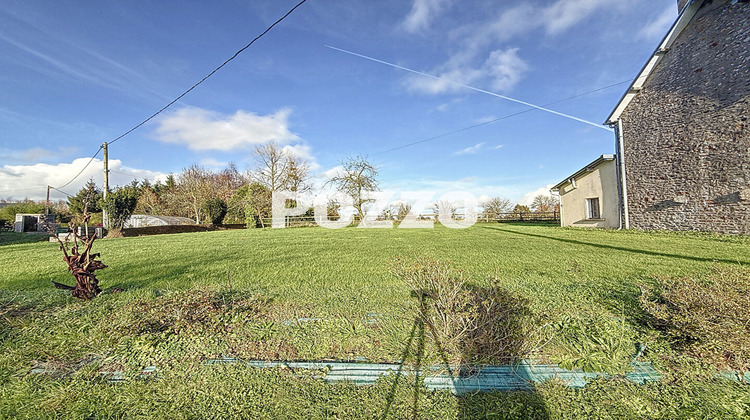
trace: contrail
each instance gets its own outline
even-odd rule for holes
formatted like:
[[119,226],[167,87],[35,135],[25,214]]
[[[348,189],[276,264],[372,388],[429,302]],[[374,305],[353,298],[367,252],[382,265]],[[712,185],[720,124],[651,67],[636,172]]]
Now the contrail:
[[613,131],[611,128],[573,116],[532,104],[528,102],[513,98],[489,91],[453,81],[415,70],[411,69],[378,59],[324,44],[325,47],[372,61],[416,74],[445,82],[468,89],[493,96],[510,101],[525,105],[533,108],[560,116],[587,124],[608,131]]

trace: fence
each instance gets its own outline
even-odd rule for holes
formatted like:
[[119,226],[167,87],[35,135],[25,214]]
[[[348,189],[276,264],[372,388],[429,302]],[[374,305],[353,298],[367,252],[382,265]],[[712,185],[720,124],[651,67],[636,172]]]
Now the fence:
[[478,221],[485,222],[532,222],[555,221],[560,221],[560,211],[553,211],[551,212],[512,212],[493,214],[488,214],[484,213],[479,215]]
[[[552,212],[512,212],[492,214],[486,213],[480,213],[477,218],[477,222],[490,223],[518,222],[560,222],[560,214],[557,210]],[[285,227],[308,227],[317,225],[313,216],[287,216],[285,219]],[[272,224],[272,218],[262,218],[260,227],[270,227]],[[434,215],[420,215],[418,220],[433,220],[437,223],[439,223]],[[391,220],[396,225],[404,219],[396,217],[387,219],[385,218],[378,218],[378,220]],[[358,225],[359,219],[356,215],[351,225]],[[462,219],[461,215],[455,215],[454,219],[458,220]]]

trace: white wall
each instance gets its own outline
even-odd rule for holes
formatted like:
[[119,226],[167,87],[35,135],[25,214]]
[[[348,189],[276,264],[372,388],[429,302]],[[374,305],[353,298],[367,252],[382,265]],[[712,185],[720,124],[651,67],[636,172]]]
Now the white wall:
[[[617,191],[616,165],[614,160],[601,163],[591,172],[577,178],[576,183],[577,188],[573,188],[572,184],[568,183],[560,188],[561,204],[561,226],[593,227],[604,228],[619,228],[619,203]],[[593,220],[587,219],[587,210],[586,199],[599,197],[600,213],[600,219]]]

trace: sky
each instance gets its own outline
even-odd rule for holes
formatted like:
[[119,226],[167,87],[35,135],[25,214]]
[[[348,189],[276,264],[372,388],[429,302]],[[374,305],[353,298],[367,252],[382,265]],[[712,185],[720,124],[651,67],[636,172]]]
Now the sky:
[[[134,179],[158,180],[196,163],[216,171],[233,161],[241,171],[251,167],[253,147],[273,141],[310,161],[317,184],[322,184],[349,157],[363,155],[379,167],[381,188],[401,195],[413,191],[431,191],[437,198],[446,191],[465,191],[480,197],[501,196],[524,204],[604,153],[614,153],[614,134],[602,124],[677,17],[677,0],[309,0],[259,40],[160,115],[109,146],[110,185],[126,185]],[[299,0],[138,1],[4,0],[0,10],[0,199],[44,199],[47,184],[74,195],[90,177],[102,186],[101,152],[72,183],[103,142],[112,141],[156,112],[212,71],[294,6]],[[52,189],[53,201],[66,196]]]

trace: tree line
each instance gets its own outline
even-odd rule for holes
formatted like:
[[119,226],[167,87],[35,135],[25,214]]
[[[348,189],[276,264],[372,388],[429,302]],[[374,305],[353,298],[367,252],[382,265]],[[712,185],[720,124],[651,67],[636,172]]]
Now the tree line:
[[[177,175],[171,174],[163,181],[134,180],[131,184],[115,187],[104,200],[101,189],[91,180],[74,196],[63,202],[53,203],[49,209],[62,222],[78,223],[85,212],[93,214],[90,224],[101,223],[101,211],[106,210],[111,228],[120,229],[132,214],[138,214],[187,217],[198,223],[241,223],[251,227],[264,227],[271,214],[273,193],[277,191],[308,193],[313,189],[309,162],[275,143],[255,147],[253,154],[253,166],[242,173],[233,162],[217,172],[196,164],[186,167]],[[341,162],[342,169],[328,180],[326,185],[347,196],[356,211],[355,216],[361,220],[372,198],[372,193],[379,191],[378,168],[365,157],[355,156]],[[529,206],[514,204],[506,198],[494,197],[481,204],[485,215],[497,220],[510,213],[527,215],[560,211],[557,197],[538,195]],[[0,222],[13,223],[15,213],[40,213],[45,211],[45,203],[26,201],[0,208]],[[398,202],[385,208],[379,218],[401,220],[411,211],[410,203]],[[341,202],[331,199],[327,205],[327,216],[334,221],[340,217]],[[433,212],[449,211],[454,215],[457,210],[452,203],[436,202],[433,208]],[[314,211],[310,208],[305,215],[312,216]],[[292,201],[288,206],[296,206]]]

